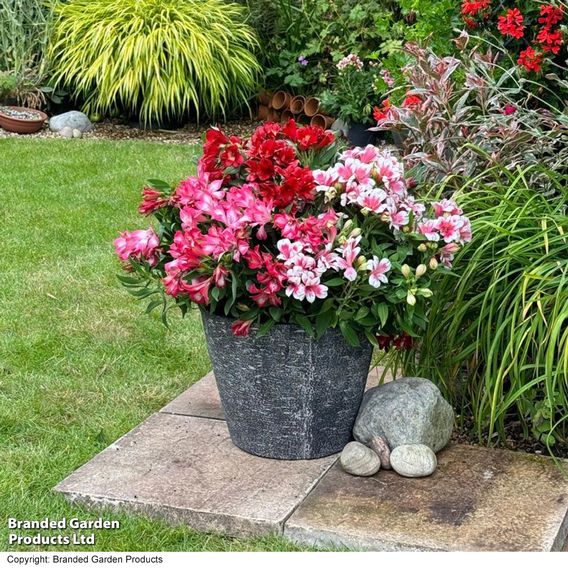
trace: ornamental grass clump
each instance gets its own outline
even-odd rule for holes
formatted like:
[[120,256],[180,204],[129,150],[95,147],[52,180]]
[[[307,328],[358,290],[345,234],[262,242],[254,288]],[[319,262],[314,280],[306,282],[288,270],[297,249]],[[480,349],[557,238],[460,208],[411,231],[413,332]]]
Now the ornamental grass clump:
[[432,378],[460,414],[464,429],[473,431],[479,440],[507,443],[512,439],[538,441],[560,455],[566,455],[568,443],[568,244],[567,177],[547,171],[547,177],[557,180],[558,197],[553,198],[542,195],[531,186],[530,180],[538,166],[510,174],[507,184],[471,181],[458,197],[459,204],[472,212],[473,241],[457,255],[459,278],[443,281],[432,301],[428,327],[418,351],[404,361],[404,372]]
[[165,118],[180,119],[192,112],[196,115],[221,116],[232,106],[245,104],[255,88],[259,66],[254,53],[258,43],[253,30],[245,23],[243,7],[220,0],[71,0],[56,6],[49,51],[52,74],[57,85],[73,92],[76,98],[84,101],[85,111],[106,114],[117,109],[139,117],[144,123],[159,122]]
[[412,194],[401,163],[387,151],[370,146],[345,151],[338,156],[333,133],[318,128],[298,127],[293,120],[283,126],[269,122],[258,128],[249,140],[227,135],[217,128],[208,131],[197,173],[173,189],[163,182],[154,182],[144,189],[140,212],[156,218],[157,228],[122,233],[114,244],[128,274],[120,279],[137,298],[153,297],[148,310],[162,306],[165,315],[169,296],[184,314],[192,304],[234,319],[233,330],[236,335],[266,334],[275,323],[295,323],[317,339],[329,328],[339,328],[348,343],[356,346],[364,335],[372,343],[408,347],[427,325],[427,306],[433,294],[432,276],[449,269],[455,254],[471,239],[470,221],[453,201],[444,199],[430,204],[418,200]]

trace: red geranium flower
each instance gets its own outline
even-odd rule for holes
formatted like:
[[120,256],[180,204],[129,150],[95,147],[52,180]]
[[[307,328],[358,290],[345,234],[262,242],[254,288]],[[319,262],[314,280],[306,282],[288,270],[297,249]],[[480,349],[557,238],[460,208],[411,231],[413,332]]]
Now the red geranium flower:
[[423,101],[422,100],[418,95],[413,95],[411,94],[406,96],[404,100],[402,105],[404,109],[405,108],[414,109],[421,105]]
[[562,32],[559,30],[551,31],[547,28],[543,28],[537,35],[537,40],[544,52],[550,52],[554,54],[558,54],[561,48],[563,40]]
[[541,16],[538,18],[538,22],[548,29],[553,26],[561,22],[564,16],[564,9],[562,6],[558,7],[551,5],[542,5],[540,8],[540,12]]
[[510,36],[514,38],[519,39],[524,36],[524,19],[522,14],[518,8],[514,8],[507,11],[505,15],[499,16],[498,21],[498,29],[503,36]]
[[520,53],[518,60],[517,59],[518,64],[523,66],[528,72],[532,71],[537,72],[541,71],[543,54],[536,51],[532,47],[528,47]]
[[[462,16],[476,16],[485,11],[490,7],[491,0],[463,0],[461,10]],[[487,14],[480,14],[485,17]]]
[[510,104],[506,104],[504,108],[503,109],[503,114],[506,116],[512,115],[516,113],[517,112],[517,108],[514,106]]
[[373,117],[376,122],[381,122],[387,119],[390,109],[391,104],[389,97],[382,102],[382,108],[376,107],[373,108]]

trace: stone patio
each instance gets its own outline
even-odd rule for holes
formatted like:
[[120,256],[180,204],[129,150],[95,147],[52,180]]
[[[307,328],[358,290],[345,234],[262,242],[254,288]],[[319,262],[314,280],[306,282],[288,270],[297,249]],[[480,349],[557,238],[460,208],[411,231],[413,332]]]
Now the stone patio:
[[[344,548],[379,550],[480,550],[545,551],[562,549],[568,533],[568,483],[552,460],[522,453],[458,445],[451,446],[440,453],[438,470],[430,478],[404,479],[390,471],[381,471],[371,478],[357,478],[344,473],[338,465],[336,456],[310,461],[276,461],[252,456],[236,448],[230,440],[213,375],[209,374],[162,409],[69,476],[55,488],[70,500],[96,508],[125,509],[177,523],[186,523],[197,530],[243,536],[279,533],[298,543],[326,548]],[[378,384],[378,372],[369,376],[369,385]]]

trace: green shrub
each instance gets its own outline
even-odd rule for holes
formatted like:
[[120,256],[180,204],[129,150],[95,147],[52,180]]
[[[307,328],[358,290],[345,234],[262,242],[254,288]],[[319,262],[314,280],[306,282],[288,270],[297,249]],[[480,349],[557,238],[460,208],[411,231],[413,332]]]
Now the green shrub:
[[258,46],[254,32],[244,21],[244,9],[236,4],[219,0],[72,0],[55,8],[54,28],[49,47],[49,56],[56,85],[72,90],[77,98],[85,99],[85,111],[106,114],[118,108],[139,116],[143,122],[160,121],[165,117],[180,118],[193,111],[199,119],[200,112],[210,116],[223,115],[230,106],[245,103],[255,86],[259,65],[252,51]]
[[549,171],[539,173],[556,182],[557,198],[546,197],[528,182],[540,167],[532,166],[526,169],[506,173],[509,183],[481,184],[475,179],[457,195],[458,202],[467,210],[472,222],[473,240],[456,258],[456,266],[462,267],[455,279],[444,279],[433,298],[428,329],[418,351],[402,361],[405,373],[432,378],[455,407],[464,424],[474,429],[480,440],[506,442],[510,435],[538,440],[549,447],[568,444],[568,286],[568,176]]
[[[242,0],[250,10],[250,21],[257,29],[262,39],[267,86],[274,88],[285,87],[293,91],[304,94],[319,94],[322,89],[327,88],[336,75],[335,64],[351,52],[366,60],[371,59],[395,72],[404,60],[401,49],[407,40],[427,41],[441,50],[451,51],[452,25],[458,21],[459,5],[453,0],[434,2],[427,0],[287,0],[269,3],[265,0]],[[307,65],[298,60],[301,55],[308,61]]]
[[41,64],[42,56],[47,42],[48,32],[49,11],[46,0],[0,0],[0,71],[8,71],[18,75],[28,69],[37,67]]

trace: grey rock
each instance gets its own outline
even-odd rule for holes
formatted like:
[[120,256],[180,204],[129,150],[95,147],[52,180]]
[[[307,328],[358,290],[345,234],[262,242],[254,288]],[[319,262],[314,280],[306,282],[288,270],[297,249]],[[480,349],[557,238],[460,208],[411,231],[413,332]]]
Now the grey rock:
[[391,449],[408,444],[423,444],[429,446],[435,453],[448,444],[452,433],[454,421],[453,409],[442,396],[438,388],[428,379],[408,377],[399,379],[368,390],[365,395],[355,423],[353,434],[356,440],[366,445],[370,445],[372,439],[377,436],[384,438]]
[[344,471],[352,475],[359,476],[371,476],[378,472],[381,466],[381,462],[379,456],[373,450],[358,442],[354,441],[347,444],[340,455],[340,463]]
[[87,115],[78,111],[71,111],[51,117],[49,121],[49,129],[54,132],[59,132],[64,128],[68,127],[72,130],[76,129],[85,132],[92,130],[93,126]]
[[435,454],[430,447],[420,444],[402,445],[397,447],[392,450],[390,458],[392,468],[400,475],[412,478],[429,476],[436,470],[437,464],[437,459]]
[[370,442],[368,447],[374,451],[378,455],[380,459],[382,469],[388,470],[392,469],[390,462],[390,449],[387,442],[383,437],[379,436],[373,436]]
[[81,130],[77,129],[73,129],[72,134],[73,134],[73,138],[79,139],[82,138],[82,134]]
[[59,136],[61,136],[63,138],[69,139],[73,138],[73,130],[69,127],[63,127],[59,132]]
[[372,346],[367,342],[362,342],[360,347],[349,346],[339,330],[330,329],[316,342],[300,326],[284,324],[275,325],[268,334],[257,338],[254,328],[248,337],[235,337],[231,330],[232,319],[204,312],[203,318],[208,350],[231,437],[236,446],[252,454],[277,459],[312,459],[339,453],[352,438],[352,429],[365,389],[372,353]]

